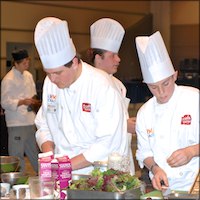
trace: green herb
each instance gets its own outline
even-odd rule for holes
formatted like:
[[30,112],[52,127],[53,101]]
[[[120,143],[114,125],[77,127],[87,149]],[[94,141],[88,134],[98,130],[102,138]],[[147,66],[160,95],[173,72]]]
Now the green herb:
[[91,172],[91,176],[87,178],[81,178],[78,180],[73,180],[70,185],[68,189],[88,190],[104,191],[109,192],[121,192],[138,187],[140,186],[140,182],[138,178],[135,176],[130,175],[130,173],[120,171],[111,169],[106,170],[108,171],[101,172],[100,169],[96,168]]

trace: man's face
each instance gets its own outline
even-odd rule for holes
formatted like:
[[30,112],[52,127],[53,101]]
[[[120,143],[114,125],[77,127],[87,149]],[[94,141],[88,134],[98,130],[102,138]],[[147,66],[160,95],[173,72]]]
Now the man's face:
[[95,63],[95,67],[96,67],[105,71],[109,74],[114,74],[116,73],[121,60],[118,55],[117,53],[109,52],[111,51],[107,51],[101,56],[96,57]]
[[19,62],[20,63],[15,62],[15,66],[17,70],[18,70],[22,73],[26,70],[28,70],[30,62],[30,59],[28,58],[24,58],[23,60]]
[[73,69],[73,67],[70,68],[66,67],[64,65],[57,68],[53,69],[45,69],[45,71],[47,75],[51,81],[52,83],[56,84],[58,88],[62,89],[68,87],[74,82],[75,72]]
[[175,82],[177,78],[177,72],[175,72],[175,74],[163,80],[156,83],[151,84],[147,84],[147,85],[151,92],[156,98],[158,103],[162,104],[167,103],[173,94],[175,86]]

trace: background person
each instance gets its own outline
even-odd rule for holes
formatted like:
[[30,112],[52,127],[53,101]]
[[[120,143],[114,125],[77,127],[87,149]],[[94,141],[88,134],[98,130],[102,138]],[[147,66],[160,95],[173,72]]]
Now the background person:
[[136,130],[138,142],[138,147],[136,155],[141,169],[144,165],[150,170],[149,175],[152,181],[153,187],[160,190],[162,189],[161,182],[162,180],[166,186],[173,190],[189,191],[199,170],[199,90],[196,88],[185,86],[178,86],[175,82],[177,79],[177,71],[175,71],[170,59],[160,32],[157,32],[148,37],[149,36],[140,36],[136,37],[136,45],[144,82],[145,82],[153,95],[154,96],[142,106],[138,112],[136,123]]
[[46,17],[39,21],[35,29],[34,38],[36,47],[43,65],[44,70],[47,75],[43,87],[43,97],[42,106],[39,110],[35,121],[38,129],[36,136],[37,141],[42,152],[52,151],[56,153],[68,155],[71,160],[73,173],[88,174],[93,170],[93,161],[106,161],[111,152],[115,152],[128,156],[128,136],[126,132],[127,128],[126,117],[121,100],[120,96],[112,84],[110,77],[106,73],[91,66],[79,59],[76,54],[76,50],[70,37],[67,22],[54,17]]
[[121,60],[118,54],[125,32],[125,31],[121,24],[114,19],[106,18],[102,18],[93,23],[90,27],[90,49],[88,50],[88,54],[91,61],[95,67],[104,71],[109,74],[115,86],[122,98],[124,103],[124,107],[127,117],[127,130],[129,137],[130,154],[131,170],[132,174],[135,174],[135,169],[134,165],[132,152],[131,147],[132,134],[130,133],[135,133],[135,117],[129,118],[128,110],[130,99],[126,97],[126,92],[127,94],[126,88],[120,80],[113,76],[117,71]]
[[32,97],[36,95],[36,89],[34,81],[31,73],[27,71],[29,67],[29,63],[30,59],[27,50],[23,49],[12,51],[13,62],[13,66],[11,70],[6,74],[1,83],[1,105],[5,112],[6,123],[8,130],[8,151],[9,155],[14,156],[18,156],[20,159],[20,170],[23,171],[25,170],[24,152],[29,159],[31,164],[36,173],[38,170],[38,165],[37,158],[39,151],[39,149],[36,143],[35,136],[36,128],[34,124],[35,112],[31,108],[39,104],[40,102]]

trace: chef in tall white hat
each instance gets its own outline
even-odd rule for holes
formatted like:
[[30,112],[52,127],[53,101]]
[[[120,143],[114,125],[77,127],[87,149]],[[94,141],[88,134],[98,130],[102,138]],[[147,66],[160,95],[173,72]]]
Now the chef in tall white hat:
[[156,33],[149,37],[147,36],[141,37],[137,37],[136,39],[136,43],[138,55],[142,72],[143,77],[143,81],[146,83],[154,83],[164,79],[174,74],[175,72],[173,65],[169,56],[160,32],[156,32]]
[[[115,86],[123,100],[125,108],[124,108],[127,114],[127,132],[129,133],[130,149],[131,149],[132,134],[135,133],[135,117],[129,118],[128,109],[130,99],[126,97],[127,90],[123,83],[113,75],[117,72],[121,60],[118,53],[122,43],[125,34],[125,30],[121,24],[117,21],[113,19],[109,18],[101,18],[94,22],[90,27],[90,43],[89,56],[92,63],[95,67],[104,71],[109,74]],[[133,160],[132,151],[130,151],[130,155],[131,167],[132,174],[135,174],[135,169]]]
[[[90,49],[89,53],[90,59],[94,66],[103,70],[112,75],[116,73],[120,63],[120,58],[118,54],[121,45],[125,32],[125,31],[121,24],[115,20],[110,18],[102,18],[94,22],[90,27]],[[121,93],[126,93],[125,87],[124,89],[123,87]]]
[[41,20],[37,25],[35,29],[35,33],[34,38],[36,47],[40,56],[41,61],[43,65],[44,69],[53,69],[57,67],[61,66],[69,62],[74,58],[76,54],[76,50],[72,41],[72,40],[69,35],[68,25],[67,22],[54,17],[49,17]]
[[145,165],[149,170],[149,175],[152,181],[153,187],[160,190],[164,187],[168,187],[173,190],[190,191],[190,190],[199,170],[199,116],[198,112],[199,108],[199,91],[197,88],[186,86],[178,86],[175,82],[177,78],[177,71],[175,71],[160,33],[158,31],[150,36],[138,36],[135,41],[143,77],[143,80],[147,85],[153,95],[139,110],[137,114],[136,131],[137,135],[138,147],[136,153],[136,157],[142,169]]
[[102,49],[116,53],[118,53],[119,50],[125,33],[125,31],[123,27],[120,23],[113,19],[109,18],[102,18],[94,22],[90,27],[90,39],[91,43],[90,44],[91,48]]
[[89,174],[93,169],[93,162],[98,161],[107,161],[109,153],[116,152],[122,155],[128,155],[128,136],[126,132],[126,114],[123,109],[123,105],[120,98],[111,81],[109,76],[104,72],[93,67],[84,62],[76,55],[76,51],[73,43],[70,37],[67,22],[54,17],[46,17],[38,22],[35,29],[34,36],[35,44],[47,76],[44,82],[43,89],[43,94],[42,105],[36,117],[35,122],[38,128],[36,135],[37,142],[42,152],[53,151],[54,153],[68,155],[71,161],[73,173],[84,174]]

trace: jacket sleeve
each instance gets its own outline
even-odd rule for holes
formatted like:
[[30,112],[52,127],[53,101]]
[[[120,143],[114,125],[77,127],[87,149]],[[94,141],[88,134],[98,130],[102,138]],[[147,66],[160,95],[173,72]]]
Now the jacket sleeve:
[[145,110],[145,105],[143,105],[139,110],[136,117],[136,125],[137,143],[136,158],[138,161],[140,167],[142,168],[144,167],[144,163],[143,162],[146,158],[151,157],[153,157],[153,153],[150,146],[147,132],[147,128],[145,127],[149,127],[147,125],[148,121],[144,119],[147,117],[147,118],[151,116],[152,115],[148,115],[148,114]]
[[46,95],[47,87],[45,83],[44,82],[43,92],[43,96],[42,105],[37,113],[35,120],[36,128],[37,126],[36,139],[37,143],[41,151],[41,146],[44,142],[49,141],[53,141],[53,139],[46,120],[46,114],[47,110],[45,106],[47,103]]
[[1,104],[2,108],[7,110],[7,109],[9,110],[16,111],[18,107],[18,104],[19,98],[16,97],[18,96],[13,97],[12,90],[13,86],[12,88],[12,81],[9,80],[11,79],[3,79],[2,83],[1,84]]

